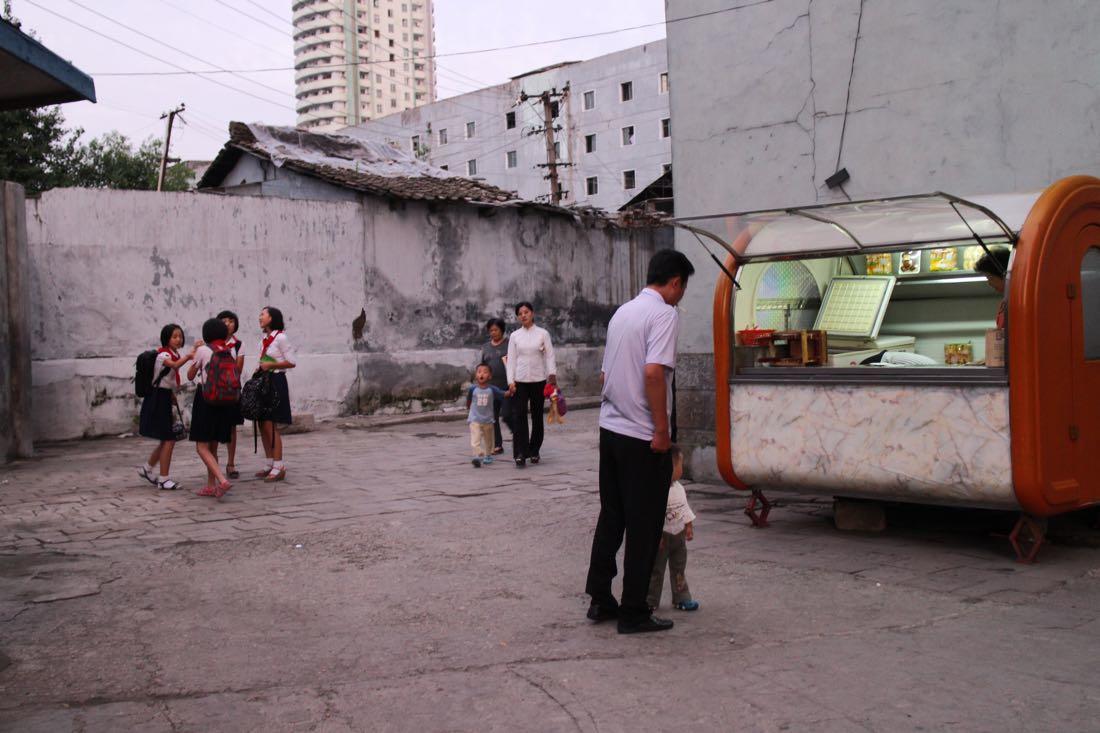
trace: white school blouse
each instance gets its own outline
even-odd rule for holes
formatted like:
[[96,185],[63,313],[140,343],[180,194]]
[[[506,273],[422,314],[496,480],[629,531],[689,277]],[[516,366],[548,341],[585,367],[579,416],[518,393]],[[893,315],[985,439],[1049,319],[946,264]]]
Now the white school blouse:
[[[297,365],[296,353],[284,331],[280,331],[266,350],[266,355],[279,362],[287,361]],[[263,338],[261,338],[258,348],[258,353],[263,354]],[[284,369],[275,369],[274,372],[279,373],[284,372]]]
[[520,327],[508,336],[508,353],[505,365],[508,383],[524,382],[531,383],[543,381],[551,374],[556,374],[556,361],[550,335],[545,329],[534,325],[529,328]]
[[[179,391],[181,387],[177,382],[178,368],[169,367],[166,362],[170,359],[177,360],[180,357],[173,357],[167,352],[158,353],[155,361],[151,384],[155,388],[160,388],[169,389],[173,391]],[[157,378],[165,369],[169,370],[159,382]]]

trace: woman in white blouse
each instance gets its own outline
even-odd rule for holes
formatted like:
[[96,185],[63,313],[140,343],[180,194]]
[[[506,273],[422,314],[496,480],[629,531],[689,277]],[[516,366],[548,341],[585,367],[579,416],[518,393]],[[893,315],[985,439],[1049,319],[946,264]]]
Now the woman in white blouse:
[[[540,451],[544,436],[543,417],[545,404],[544,389],[547,383],[556,384],[556,363],[551,338],[546,330],[535,325],[533,305],[528,302],[521,302],[514,308],[521,327],[509,335],[508,355],[505,364],[510,395],[514,395],[512,402],[513,454],[517,468],[524,468],[528,459],[534,464],[540,463]],[[527,422],[529,413],[531,422],[530,429]]]

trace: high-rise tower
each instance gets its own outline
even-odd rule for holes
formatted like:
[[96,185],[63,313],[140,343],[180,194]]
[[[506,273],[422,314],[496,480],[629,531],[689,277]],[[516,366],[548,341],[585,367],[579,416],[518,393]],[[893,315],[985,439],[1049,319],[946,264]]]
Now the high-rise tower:
[[436,100],[434,53],[434,19],[432,0],[292,0],[294,38],[297,126],[327,133]]

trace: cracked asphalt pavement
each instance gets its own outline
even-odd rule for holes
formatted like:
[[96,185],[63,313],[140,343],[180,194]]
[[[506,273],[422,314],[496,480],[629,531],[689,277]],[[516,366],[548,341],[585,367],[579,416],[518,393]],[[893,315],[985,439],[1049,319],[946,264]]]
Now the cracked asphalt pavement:
[[[278,484],[242,479],[222,502],[195,496],[203,472],[189,445],[178,450],[173,475],[191,491],[156,492],[133,473],[150,447],[136,438],[42,445],[39,457],[0,468],[0,729],[15,731],[318,731],[491,730],[606,731],[677,728],[750,731],[1095,730],[1100,709],[1100,554],[1079,537],[1045,547],[1036,566],[1015,565],[1003,535],[1012,518],[987,512],[892,507],[890,529],[879,535],[840,533],[830,523],[830,503],[781,496],[770,529],[753,530],[741,511],[745,498],[716,485],[688,484],[689,499],[699,517],[686,571],[701,610],[689,614],[661,608],[677,625],[668,633],[627,636],[585,620],[584,576],[597,507],[596,411],[580,409],[549,429],[543,464],[518,471],[507,462],[476,470],[469,463],[464,422],[379,425],[335,421],[287,440],[288,481]],[[242,439],[241,469],[246,477],[259,466]]]

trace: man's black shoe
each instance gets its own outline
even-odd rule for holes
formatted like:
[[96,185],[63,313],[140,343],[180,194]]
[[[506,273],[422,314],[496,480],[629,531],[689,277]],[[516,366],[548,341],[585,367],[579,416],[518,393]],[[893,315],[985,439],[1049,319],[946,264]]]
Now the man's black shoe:
[[662,619],[655,616],[650,616],[649,618],[638,622],[628,622],[621,619],[618,623],[618,633],[626,634],[652,632],[668,630],[674,627],[674,622],[667,619]]
[[602,606],[594,602],[590,604],[586,615],[588,619],[598,623],[604,621],[618,619],[618,609],[615,607]]

